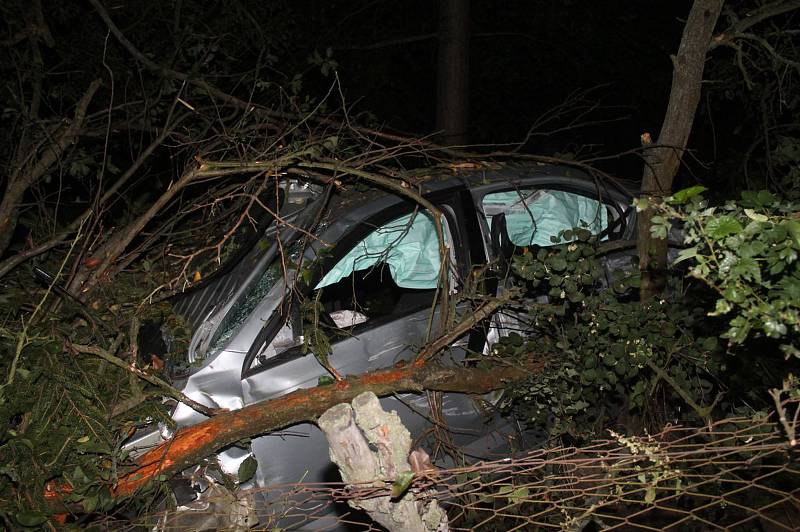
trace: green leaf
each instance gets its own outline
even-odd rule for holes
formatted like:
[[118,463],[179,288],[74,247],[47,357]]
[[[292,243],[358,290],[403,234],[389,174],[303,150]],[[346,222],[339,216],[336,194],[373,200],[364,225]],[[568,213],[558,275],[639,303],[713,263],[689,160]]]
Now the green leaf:
[[719,239],[742,231],[743,227],[740,222],[731,216],[724,215],[717,218],[713,218],[707,223],[705,228],[708,235],[712,238]]
[[681,262],[687,260],[694,258],[698,255],[698,248],[699,247],[695,246],[690,248],[684,249],[679,252],[676,259],[673,264],[676,264]]
[[667,199],[667,202],[671,204],[678,205],[685,203],[689,199],[702,193],[709,189],[703,186],[694,186],[687,188],[683,189],[675,193]]
[[325,149],[329,151],[334,151],[338,145],[339,141],[339,136],[330,136],[325,139],[322,144]]
[[757,213],[752,209],[744,209],[745,215],[752,220],[759,222],[766,222],[770,219],[764,214]]
[[96,495],[88,495],[81,501],[83,509],[87,513],[91,513],[98,507],[99,497]]
[[529,495],[529,488],[525,487],[519,487],[514,490],[508,497],[509,501],[513,504],[517,504],[521,502],[525,502]]
[[655,501],[656,497],[656,487],[653,485],[649,485],[646,489],[644,499],[645,503],[651,504]]
[[654,238],[663,240],[667,238],[668,230],[667,226],[663,225],[652,225],[650,229],[651,236]]
[[786,325],[782,323],[777,319],[770,317],[765,320],[763,328],[767,335],[773,338],[778,338],[785,335],[787,333],[787,329]]
[[637,212],[642,212],[648,210],[650,207],[650,203],[647,197],[644,197],[634,199],[633,203],[635,207]]
[[800,248],[800,222],[793,220],[787,220],[781,224],[787,231],[791,236],[795,246]]
[[398,474],[391,486],[391,497],[396,499],[402,496],[407,490],[411,484],[414,476],[413,471],[406,471]]
[[252,456],[248,456],[240,465],[238,469],[238,482],[241,484],[246,482],[250,480],[255,474],[258,467],[258,461]]
[[323,375],[318,378],[318,385],[321,386],[333,384],[335,382],[334,378],[328,375]]
[[30,510],[26,511],[16,513],[16,519],[18,523],[24,527],[34,527],[42,524],[47,521],[47,517],[41,512]]
[[561,257],[555,256],[557,257],[553,257],[547,261],[549,266],[556,271],[564,271],[567,266],[566,260]]
[[723,299],[717,299],[717,305],[713,312],[708,313],[709,316],[721,316],[730,312],[733,307],[728,302]]
[[718,339],[715,337],[708,337],[703,340],[701,344],[703,349],[708,351],[712,351],[717,349],[718,343]]

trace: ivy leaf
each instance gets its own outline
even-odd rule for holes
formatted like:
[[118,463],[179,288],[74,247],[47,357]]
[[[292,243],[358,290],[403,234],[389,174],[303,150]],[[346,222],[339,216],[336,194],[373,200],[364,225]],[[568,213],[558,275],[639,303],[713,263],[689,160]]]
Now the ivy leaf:
[[257,460],[252,456],[248,456],[240,465],[238,469],[238,480],[240,484],[244,483],[248,481],[255,475],[258,465]]
[[731,216],[724,215],[717,218],[711,219],[707,224],[705,229],[709,236],[712,238],[718,239],[741,232],[744,229],[740,222]]
[[567,268],[567,264],[564,258],[557,256],[553,257],[547,261],[549,266],[555,271],[563,271]]

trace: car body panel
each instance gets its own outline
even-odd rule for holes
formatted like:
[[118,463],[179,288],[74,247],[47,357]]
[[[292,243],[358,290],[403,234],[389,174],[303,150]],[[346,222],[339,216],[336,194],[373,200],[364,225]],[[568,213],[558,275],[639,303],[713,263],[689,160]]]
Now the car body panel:
[[[272,226],[260,242],[228,275],[181,299],[175,308],[190,317],[195,330],[188,359],[196,364],[189,378],[178,384],[187,396],[208,406],[234,409],[317,385],[329,373],[301,344],[302,329],[296,317],[296,293],[305,286],[303,297],[308,297],[323,274],[372,230],[417,208],[411,200],[379,191],[328,195],[332,188],[310,190],[299,183],[294,190],[304,190],[305,203],[293,202],[290,186],[280,219],[291,222],[294,229]],[[492,248],[491,228],[480,206],[485,194],[523,188],[546,188],[569,191],[609,201],[616,218],[624,218],[614,239],[632,235],[630,196],[622,188],[602,185],[572,168],[537,165],[511,167],[502,165],[461,171],[447,170],[442,177],[425,181],[422,193],[443,212],[451,254],[450,291],[458,291],[473,268],[497,258]],[[438,310],[430,304],[389,315],[388,319],[366,317],[366,322],[346,329],[331,341],[330,363],[340,374],[359,374],[411,359],[419,347],[437,334]],[[321,482],[339,479],[328,457],[327,442],[317,427],[308,423],[252,439],[251,450],[259,464],[255,479],[248,485],[266,486],[290,482]],[[479,457],[525,445],[513,420],[504,420],[492,410],[492,404],[461,394],[443,394],[441,404],[445,422],[450,425],[455,443]],[[403,394],[383,399],[384,408],[397,411],[413,436],[422,434],[431,427],[429,400],[424,396]],[[444,357],[456,362],[463,359],[468,351],[487,352],[490,343],[511,328],[496,316],[490,331],[472,331],[453,344]],[[305,247],[288,256],[295,265],[274,273],[275,259],[298,241],[308,228],[315,234]],[[217,456],[224,470],[233,473],[249,451],[231,447]],[[172,416],[178,427],[192,425],[205,417],[183,404],[179,404]],[[127,443],[131,449],[156,443],[152,431]],[[314,263],[311,282],[299,283],[298,271]],[[170,437],[168,431],[162,431],[159,437]],[[493,293],[503,287],[491,287]]]

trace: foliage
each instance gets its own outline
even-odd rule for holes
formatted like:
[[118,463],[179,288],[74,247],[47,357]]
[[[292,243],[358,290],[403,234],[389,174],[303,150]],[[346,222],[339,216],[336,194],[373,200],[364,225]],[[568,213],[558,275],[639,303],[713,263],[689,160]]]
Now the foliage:
[[739,202],[730,201],[716,207],[709,207],[700,194],[701,186],[677,192],[661,207],[663,213],[653,231],[663,233],[674,220],[680,223],[688,247],[680,252],[677,262],[691,260],[690,275],[702,281],[714,290],[717,298],[712,315],[725,316],[729,321],[729,326],[721,336],[733,344],[742,344],[750,337],[762,335],[780,340],[785,354],[799,357],[800,307],[800,268],[797,261],[800,248],[800,203],[783,201],[767,191],[744,191]]
[[[131,314],[121,312],[118,305],[101,313],[54,300],[45,292],[34,309],[21,299],[7,301],[4,325],[0,332],[0,372],[3,376],[0,392],[0,490],[5,495],[0,502],[0,518],[8,529],[39,525],[50,519],[53,509],[44,502],[45,486],[68,487],[65,503],[80,503],[89,513],[109,511],[117,502],[112,498],[110,488],[131,462],[120,446],[142,424],[157,421],[171,423],[161,392],[128,372],[100,358],[79,352],[69,346],[81,344],[98,346],[130,361],[131,341],[127,334],[109,335],[111,329],[126,330]],[[12,287],[6,297],[20,293],[21,288]],[[175,342],[174,349],[184,349],[182,342]],[[146,371],[155,370],[140,361]],[[159,313],[166,310],[155,306]]]
[[[702,405],[714,402],[714,378],[725,367],[712,329],[703,323],[704,313],[679,297],[657,300],[643,308],[634,296],[638,283],[638,276],[626,275],[610,276],[610,270],[618,263],[601,258],[602,248],[586,230],[578,229],[562,234],[567,241],[577,235],[577,241],[548,248],[529,250],[513,258],[514,283],[522,285],[528,292],[530,313],[524,317],[531,324],[527,341],[515,334],[501,340],[493,349],[496,356],[540,356],[555,361],[548,372],[532,378],[523,385],[509,388],[506,406],[534,426],[546,427],[551,435],[569,434],[581,437],[599,433],[612,418],[631,424],[630,429],[640,428],[637,419],[648,418],[657,425],[674,412],[669,404],[680,404],[684,394],[697,399],[699,411],[689,411],[692,418],[703,417]],[[657,404],[656,397],[668,404]]]
[[[671,230],[671,218],[682,221],[687,247],[679,252],[676,264],[690,260],[689,277],[684,286],[676,269],[671,284],[671,295],[643,306],[637,299],[638,276],[619,272],[620,257],[606,256],[606,244],[598,243],[582,228],[563,233],[564,240],[578,240],[546,248],[525,249],[511,259],[512,284],[525,288],[528,297],[518,317],[527,337],[514,334],[502,339],[495,347],[493,355],[514,358],[538,356],[554,361],[549,371],[509,388],[504,406],[536,427],[546,428],[551,435],[587,436],[600,433],[608,424],[621,424],[634,431],[641,428],[646,418],[653,429],[670,420],[707,421],[714,412],[740,412],[745,397],[751,409],[767,400],[766,390],[781,380],[792,365],[779,369],[766,362],[778,353],[776,344],[762,343],[757,359],[744,342],[759,335],[782,341],[784,352],[796,354],[797,306],[800,299],[797,263],[798,227],[796,204],[783,202],[766,192],[744,193],[742,202],[709,209],[701,197],[702,187],[674,193],[655,220],[653,235],[663,237]],[[718,336],[729,340],[727,349],[716,340]]]

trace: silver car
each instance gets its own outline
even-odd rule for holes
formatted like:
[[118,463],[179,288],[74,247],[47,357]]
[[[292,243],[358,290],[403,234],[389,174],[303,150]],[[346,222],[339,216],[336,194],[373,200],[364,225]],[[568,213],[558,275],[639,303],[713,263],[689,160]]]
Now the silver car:
[[[329,364],[341,375],[364,373],[412,358],[420,346],[436,334],[438,308],[434,304],[440,269],[440,249],[432,218],[414,202],[390,193],[346,184],[344,191],[295,176],[281,178],[272,201],[277,218],[269,217],[258,240],[208,281],[175,298],[175,308],[194,330],[187,358],[191,373],[177,384],[187,396],[208,406],[235,409],[317,384],[330,374],[310,351],[327,349]],[[603,239],[632,239],[631,195],[620,186],[595,180],[573,168],[534,164],[485,164],[467,169],[438,168],[430,170],[422,194],[444,214],[445,238],[450,256],[447,289],[455,296],[469,287],[470,273],[516,247],[552,245],[551,237],[573,227],[584,226]],[[308,423],[253,439],[250,449],[231,447],[218,454],[221,469],[234,476],[243,460],[252,455],[258,462],[257,474],[246,486],[262,487],[297,482],[327,482],[340,480],[329,458],[326,438],[315,425]],[[466,461],[532,445],[514,423],[494,413],[492,396],[480,401],[464,394],[443,394],[440,409],[455,444]],[[468,355],[479,356],[501,335],[518,326],[512,317],[499,315],[454,343],[445,356],[457,361]],[[425,436],[433,425],[427,396],[402,394],[383,399],[385,409],[397,411],[413,436]],[[135,436],[127,448],[143,448],[171,435],[163,428]],[[195,424],[205,417],[181,403],[172,414],[178,427]],[[483,289],[493,293],[503,288],[489,281]]]

